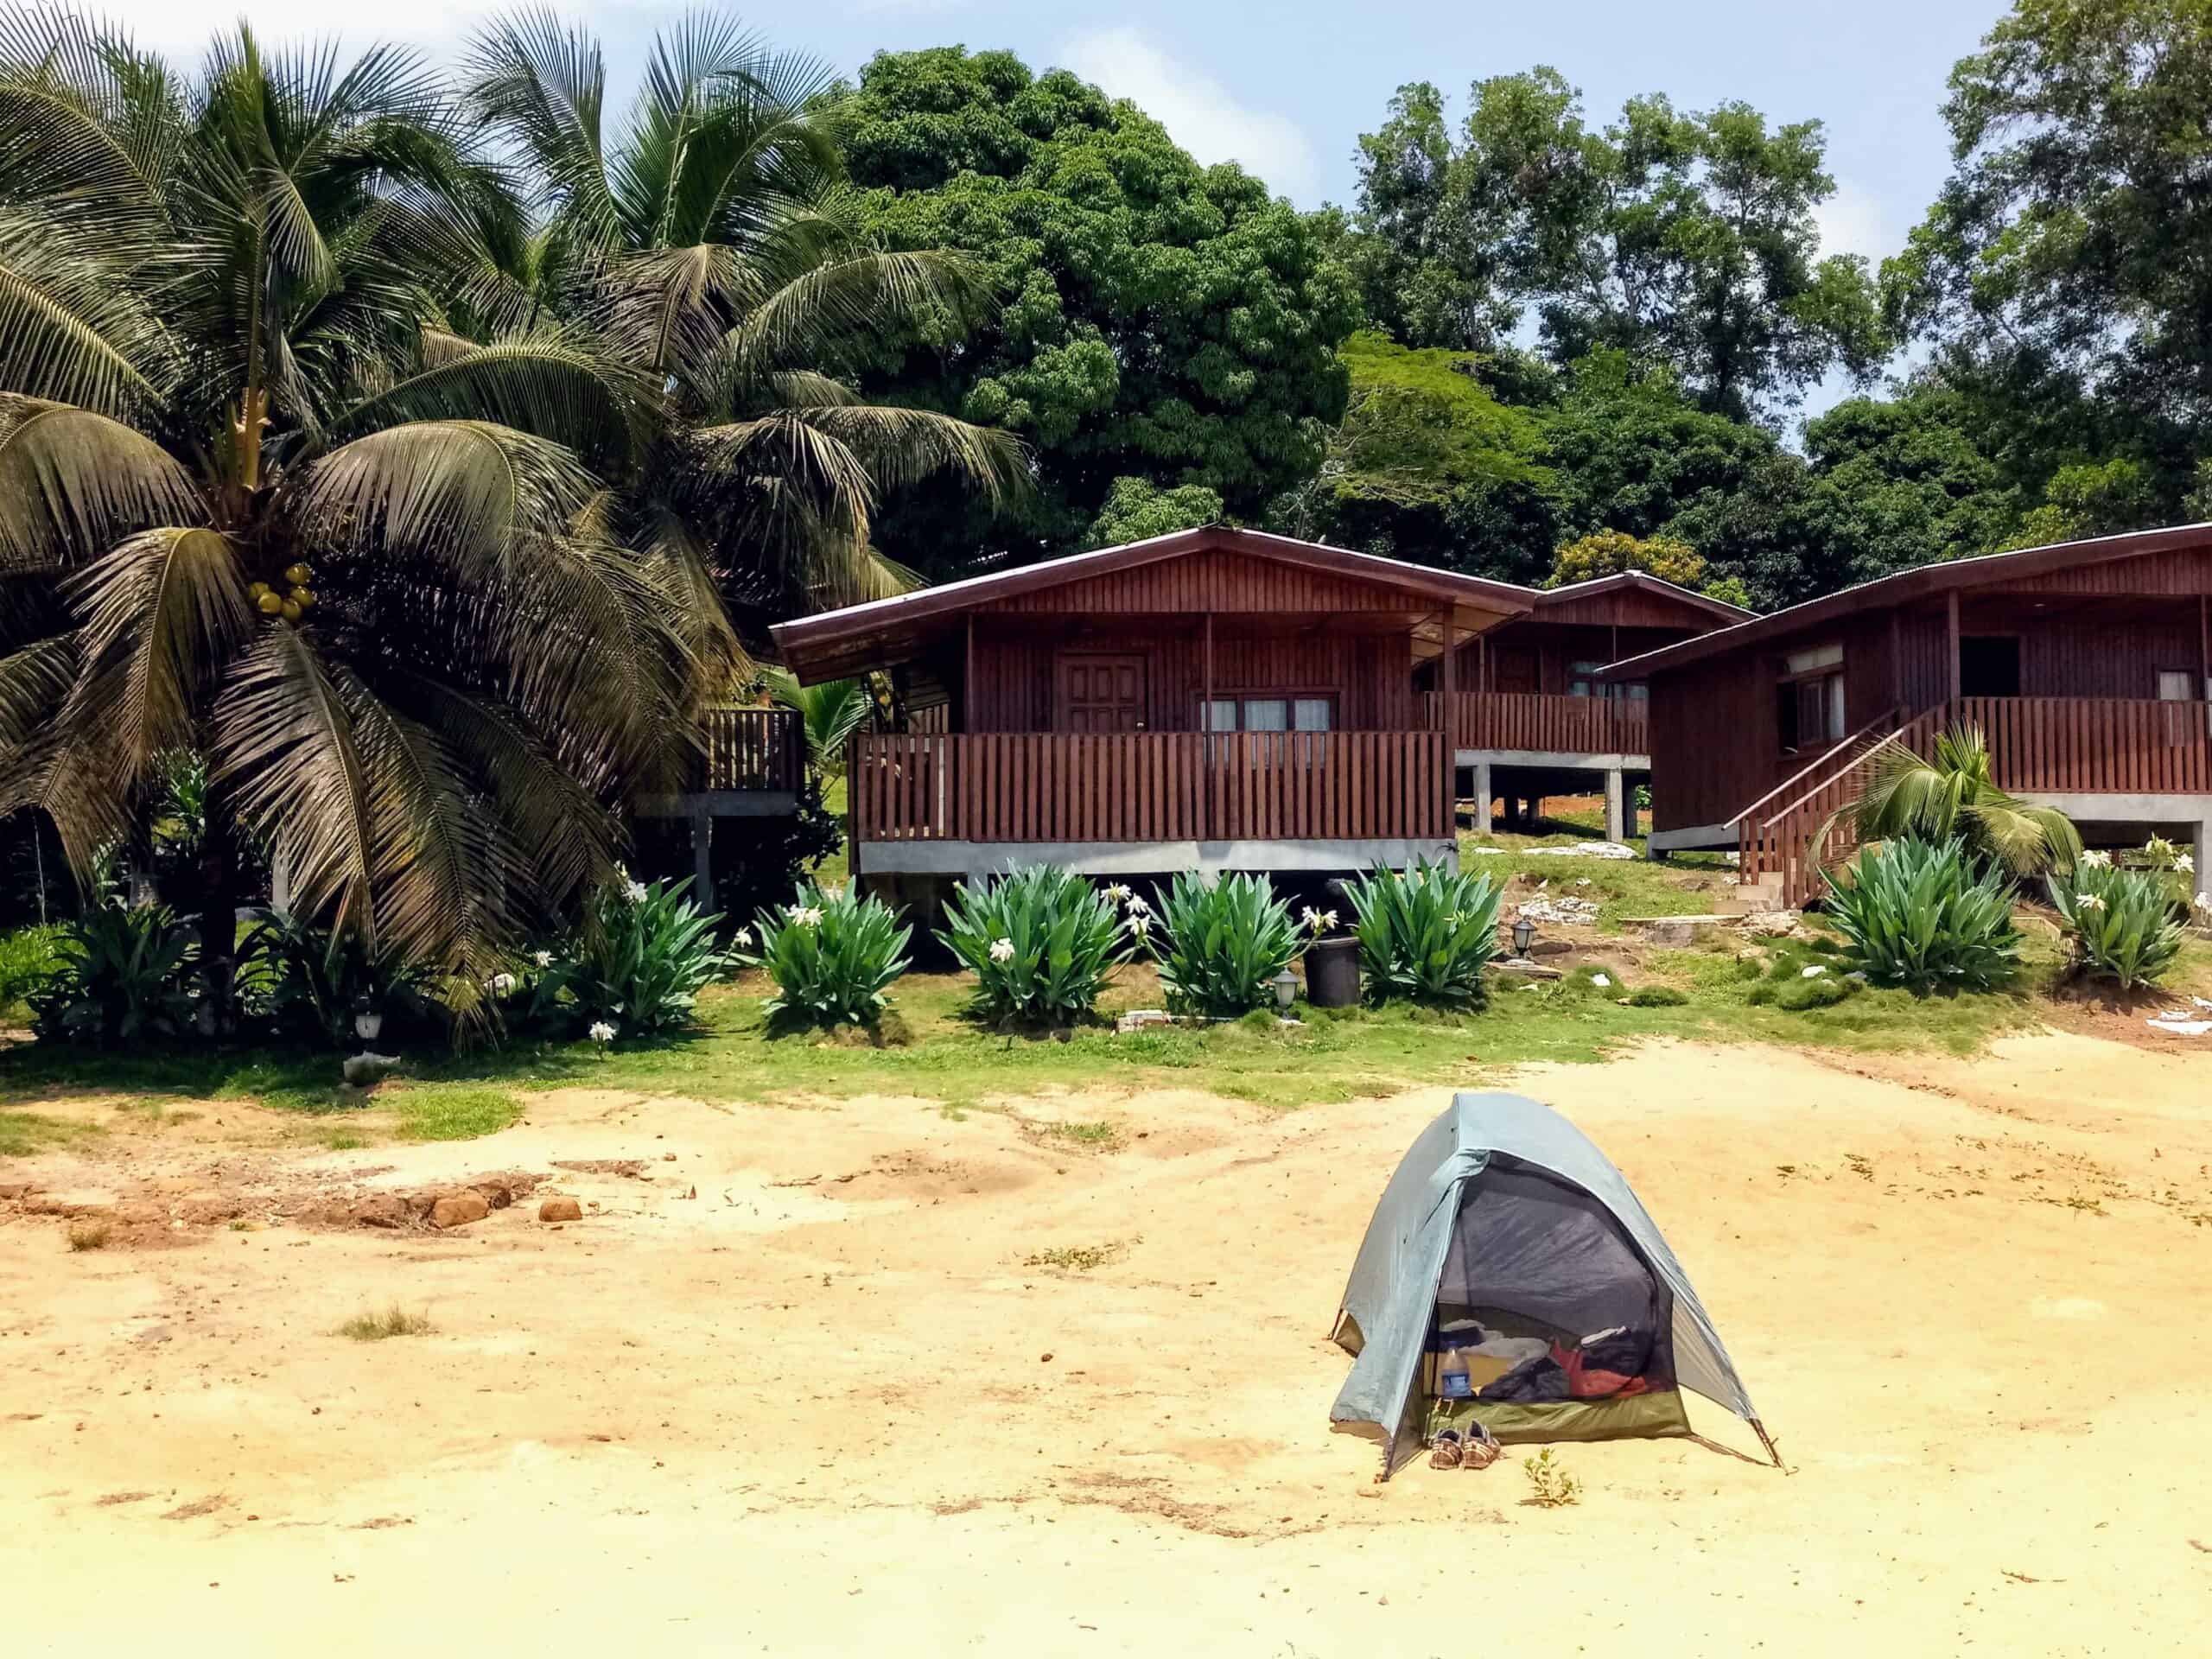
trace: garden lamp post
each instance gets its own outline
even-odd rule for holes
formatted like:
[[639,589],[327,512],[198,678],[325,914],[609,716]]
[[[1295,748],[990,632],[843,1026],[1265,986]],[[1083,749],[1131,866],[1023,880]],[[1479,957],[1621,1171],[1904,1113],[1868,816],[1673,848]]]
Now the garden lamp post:
[[1516,917],[1512,927],[1512,939],[1516,956],[1525,957],[1529,955],[1535,935],[1534,924],[1524,916]]
[[357,1034],[365,1044],[375,1041],[380,1033],[383,1017],[371,1004],[365,996],[356,1002],[353,1023]]
[[1293,1004],[1296,988],[1296,980],[1286,966],[1272,981],[1273,988],[1279,1012],[1287,1017]]

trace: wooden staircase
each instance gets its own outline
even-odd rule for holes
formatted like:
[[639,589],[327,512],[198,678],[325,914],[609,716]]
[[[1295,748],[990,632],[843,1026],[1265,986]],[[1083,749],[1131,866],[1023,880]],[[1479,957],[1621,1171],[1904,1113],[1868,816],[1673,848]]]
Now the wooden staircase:
[[1848,821],[1832,822],[1838,811],[1864,791],[1880,754],[1897,745],[1925,754],[1948,720],[1949,704],[1940,703],[1910,715],[1903,706],[1888,709],[1728,821],[1738,832],[1739,881],[1746,898],[1770,908],[1801,908],[1826,893],[1822,872],[1847,862],[1858,848],[1857,836]]

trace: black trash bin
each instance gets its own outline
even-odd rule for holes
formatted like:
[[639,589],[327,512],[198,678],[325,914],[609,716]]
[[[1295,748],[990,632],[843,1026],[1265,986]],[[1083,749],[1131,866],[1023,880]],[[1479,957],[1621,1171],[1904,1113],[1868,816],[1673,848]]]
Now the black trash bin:
[[1304,953],[1307,1000],[1315,1007],[1338,1007],[1355,1006],[1361,999],[1361,976],[1359,946],[1357,938],[1346,937],[1317,940]]

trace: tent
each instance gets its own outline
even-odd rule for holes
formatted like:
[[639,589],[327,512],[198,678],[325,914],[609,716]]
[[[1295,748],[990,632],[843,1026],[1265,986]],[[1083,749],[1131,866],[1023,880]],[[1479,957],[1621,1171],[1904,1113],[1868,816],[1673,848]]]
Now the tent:
[[1507,1093],[1463,1093],[1418,1136],[1386,1187],[1356,1259],[1332,1336],[1355,1359],[1331,1414],[1335,1422],[1378,1433],[1386,1442],[1385,1476],[1445,1427],[1478,1419],[1503,1442],[1690,1434],[1681,1390],[1696,1391],[1745,1419],[1772,1457],[1775,1449],[1685,1272],[1618,1169],[1574,1126],[1537,1102]]

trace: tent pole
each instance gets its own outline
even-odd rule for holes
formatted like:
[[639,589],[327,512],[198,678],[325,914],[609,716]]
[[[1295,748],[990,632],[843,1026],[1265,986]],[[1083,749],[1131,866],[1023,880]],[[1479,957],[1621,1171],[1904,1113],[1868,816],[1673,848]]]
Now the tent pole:
[[1782,1470],[1784,1466],[1775,1443],[1770,1436],[1761,1422],[1756,1419],[1747,1419],[1776,1467]]

